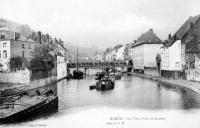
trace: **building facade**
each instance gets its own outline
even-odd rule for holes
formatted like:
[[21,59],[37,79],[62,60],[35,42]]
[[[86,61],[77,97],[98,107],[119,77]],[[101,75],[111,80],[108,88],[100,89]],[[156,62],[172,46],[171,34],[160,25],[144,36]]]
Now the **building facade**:
[[156,59],[156,55],[160,53],[160,48],[162,47],[163,43],[154,33],[152,29],[149,30],[149,31],[141,35],[138,39],[134,44],[132,47],[132,55],[134,71],[144,72],[145,74],[150,75],[157,75],[157,68]]
[[126,46],[124,46],[120,47],[117,51],[116,56],[116,60],[119,61],[124,61],[125,59],[125,50]]
[[115,57],[116,57],[116,51],[112,48],[110,48],[106,50],[105,55],[105,61],[108,62],[113,62]]
[[103,62],[104,58],[104,53],[100,51],[99,51],[95,53],[94,58],[94,62]]
[[32,57],[32,53],[36,45],[39,45],[39,43],[32,41],[34,40],[28,39],[25,40],[25,38],[21,37],[19,33],[17,33],[5,30],[1,30],[0,33],[0,58],[1,70],[9,70],[9,64],[10,58],[15,57],[20,57],[27,58],[29,61]]
[[169,35],[169,37],[164,46],[161,50],[161,57],[162,59],[161,64],[162,76],[164,77],[168,77],[176,79],[180,79],[195,80],[200,81],[200,73],[198,69],[199,66],[198,61],[200,57],[200,29],[200,15],[197,16],[191,17],[178,29],[178,30],[173,36]]

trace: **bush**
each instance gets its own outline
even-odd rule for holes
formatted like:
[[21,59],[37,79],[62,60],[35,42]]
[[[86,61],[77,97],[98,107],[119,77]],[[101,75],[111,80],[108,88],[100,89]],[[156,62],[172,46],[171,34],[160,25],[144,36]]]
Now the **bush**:
[[28,68],[33,72],[40,72],[38,71],[46,72],[51,71],[54,67],[54,60],[55,60],[53,55],[50,54],[51,49],[47,46],[43,45],[45,46],[36,47],[34,50],[33,54],[34,56],[32,60],[31,60]]
[[48,58],[44,58],[43,56],[39,57],[36,57],[32,59],[29,66],[29,70],[33,71],[34,72],[42,71],[46,72],[51,71],[54,67],[54,60],[53,56],[50,55]]
[[10,58],[9,65],[11,71],[14,71],[19,70],[26,67],[27,66],[27,62],[26,59],[18,56],[19,57],[14,57]]

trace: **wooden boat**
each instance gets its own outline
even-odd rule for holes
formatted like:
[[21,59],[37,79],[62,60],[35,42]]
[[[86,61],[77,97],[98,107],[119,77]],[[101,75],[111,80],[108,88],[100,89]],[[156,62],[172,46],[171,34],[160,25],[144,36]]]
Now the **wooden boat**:
[[79,70],[74,70],[73,73],[73,79],[83,79],[83,72]]
[[[4,99],[3,100],[0,105],[0,123],[11,123],[20,121],[24,121],[39,114],[42,114],[48,112],[56,112],[58,109],[58,100],[57,91],[56,93],[51,90],[50,90],[45,93],[41,95],[39,94],[39,90],[31,90],[31,93],[27,92],[23,94],[18,95]],[[37,95],[33,95],[32,92],[37,93]]]
[[114,77],[116,81],[117,80],[120,80],[121,78],[121,73],[119,72],[112,72],[108,75]]
[[114,88],[114,83],[115,85],[114,78],[109,78],[111,77],[107,76],[106,77],[98,81],[97,81],[96,85],[96,89],[99,90],[109,90]]
[[97,72],[95,80],[101,80],[104,76],[105,78],[106,73],[104,72]]
[[115,80],[121,80],[121,75],[120,74],[116,74],[115,76]]
[[77,69],[73,71],[73,79],[83,79],[83,72],[78,69],[78,47],[77,49]]

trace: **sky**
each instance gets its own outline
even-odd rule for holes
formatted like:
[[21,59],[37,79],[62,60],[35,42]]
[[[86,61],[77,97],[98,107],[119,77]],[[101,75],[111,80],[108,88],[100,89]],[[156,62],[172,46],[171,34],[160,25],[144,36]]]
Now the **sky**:
[[53,37],[62,38],[66,43],[72,43],[81,46],[95,46],[103,49],[119,44],[124,44],[133,42],[133,40],[137,39],[141,34],[151,29],[156,33],[158,37],[163,40],[167,38],[169,33],[173,34],[190,16],[194,16],[200,14],[200,0],[0,0],[0,17],[5,19],[24,24],[28,24],[33,30],[38,31],[40,30],[44,33],[50,33]]

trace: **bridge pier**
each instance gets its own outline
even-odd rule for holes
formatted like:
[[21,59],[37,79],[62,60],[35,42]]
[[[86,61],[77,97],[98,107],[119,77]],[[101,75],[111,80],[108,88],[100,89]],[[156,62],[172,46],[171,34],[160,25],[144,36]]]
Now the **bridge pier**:
[[87,70],[88,72],[88,76],[89,74],[89,69],[90,68],[86,67],[84,69],[85,77],[87,74]]

